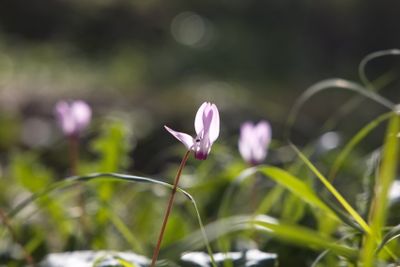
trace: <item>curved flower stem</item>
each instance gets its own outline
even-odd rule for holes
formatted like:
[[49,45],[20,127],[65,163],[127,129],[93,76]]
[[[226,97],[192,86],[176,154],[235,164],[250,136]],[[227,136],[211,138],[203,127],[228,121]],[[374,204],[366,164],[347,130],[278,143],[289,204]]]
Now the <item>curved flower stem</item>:
[[154,250],[152,260],[150,267],[154,267],[156,263],[160,249],[165,230],[172,207],[179,181],[182,171],[185,165],[190,154],[190,150],[188,150],[185,154],[180,164],[179,168],[175,177],[175,180],[173,186],[168,203],[168,204],[164,217],[162,225],[158,239],[157,244]]
[[36,266],[31,254],[26,249],[22,243],[18,241],[17,235],[14,230],[10,223],[8,218],[5,212],[1,209],[0,210],[0,219],[1,221],[8,230],[10,232],[11,236],[15,243],[16,243],[20,246],[22,250],[23,256],[25,259],[26,263],[30,266],[34,267]]

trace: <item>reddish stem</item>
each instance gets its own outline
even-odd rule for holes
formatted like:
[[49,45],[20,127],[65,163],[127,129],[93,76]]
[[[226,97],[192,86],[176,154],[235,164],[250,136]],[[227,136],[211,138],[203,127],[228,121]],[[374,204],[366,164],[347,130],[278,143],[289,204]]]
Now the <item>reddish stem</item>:
[[168,203],[168,204],[164,217],[161,229],[157,243],[156,247],[155,247],[150,267],[154,267],[156,263],[160,249],[164,234],[168,220],[173,204],[179,181],[182,171],[185,165],[190,154],[190,150],[188,150],[185,154],[180,164],[179,168],[175,177],[175,180],[173,186]]

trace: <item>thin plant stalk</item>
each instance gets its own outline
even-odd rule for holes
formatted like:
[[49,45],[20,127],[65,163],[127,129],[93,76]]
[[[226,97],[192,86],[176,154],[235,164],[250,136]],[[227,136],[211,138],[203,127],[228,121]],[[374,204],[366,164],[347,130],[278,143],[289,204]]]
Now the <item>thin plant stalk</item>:
[[72,176],[78,175],[78,171],[79,153],[79,140],[77,135],[72,135],[68,137],[68,141],[69,157],[70,171]]
[[152,261],[150,267],[154,267],[156,263],[159,253],[164,234],[168,220],[173,204],[175,196],[177,190],[180,177],[183,169],[186,164],[188,158],[190,154],[190,150],[188,150],[185,154],[180,164],[179,168],[175,177],[175,180],[173,186],[165,213],[162,225],[158,239],[156,246],[153,253]]
[[[70,171],[72,175],[72,176],[76,176],[80,173],[78,173],[79,153],[79,139],[78,135],[72,135],[68,137],[69,145],[69,155]],[[79,208],[81,212],[80,221],[81,228],[85,236],[88,236],[89,231],[87,226],[86,219],[86,211],[85,204],[86,202],[84,192],[84,187],[80,184],[78,184],[78,200],[77,198]]]
[[10,232],[11,236],[15,243],[16,243],[20,246],[22,250],[23,256],[28,265],[31,266],[35,267],[36,266],[34,262],[33,258],[29,252],[26,249],[21,242],[19,242],[18,238],[13,228],[10,223],[6,214],[1,208],[0,211],[0,219],[8,230]]

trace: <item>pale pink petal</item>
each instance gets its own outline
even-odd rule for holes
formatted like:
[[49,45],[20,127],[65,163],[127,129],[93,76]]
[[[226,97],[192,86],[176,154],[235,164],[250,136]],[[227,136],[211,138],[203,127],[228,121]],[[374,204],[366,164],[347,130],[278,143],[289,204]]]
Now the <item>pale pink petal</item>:
[[71,104],[65,101],[60,101],[56,104],[55,109],[55,113],[56,117],[61,129],[65,135],[70,136],[77,136],[83,129],[87,127],[90,122],[91,116],[91,110],[89,106],[84,102],[79,100],[71,103]]
[[260,144],[258,145],[253,147],[252,153],[252,157],[251,162],[255,164],[258,164],[262,162],[266,157],[267,153],[267,148],[265,147]]
[[187,149],[190,150],[193,148],[194,142],[192,136],[189,135],[185,133],[175,131],[168,127],[164,125],[164,128],[170,133],[177,139],[184,144]]
[[199,108],[196,114],[195,118],[194,127],[195,125],[195,130],[197,135],[201,134],[201,133],[204,129],[203,120],[203,116],[205,108],[211,103],[207,102],[204,102]]
[[239,151],[242,157],[246,162],[250,162],[252,158],[251,147],[241,138],[240,137],[238,144]]
[[252,137],[253,124],[249,122],[244,122],[246,123],[243,123],[240,129],[240,135],[238,144],[239,150],[239,151],[241,155],[245,161],[250,162],[252,159],[252,150],[253,144],[252,146],[253,135]]
[[213,119],[213,110],[211,109],[211,105],[208,105],[204,108],[202,117],[203,125],[203,133],[208,133],[209,131],[210,126]]
[[262,121],[255,125],[250,122],[243,123],[240,130],[240,136],[238,144],[239,151],[244,160],[252,164],[258,164],[262,162],[265,158],[267,154],[267,148],[271,140],[271,128],[267,121]]
[[262,143],[264,147],[265,146],[269,144],[271,140],[271,128],[268,122],[264,121],[260,121],[255,127],[254,132],[255,130],[255,133],[259,138],[261,145]]
[[201,160],[205,160],[210,152],[211,148],[211,144],[209,139],[207,138],[203,138],[201,139],[196,139],[194,144],[193,149],[195,156],[195,158]]
[[209,137],[211,144],[218,138],[220,130],[220,121],[219,112],[216,105],[211,103],[212,117],[209,128]]
[[74,119],[76,123],[76,131],[79,132],[81,131],[89,125],[91,118],[92,113],[91,109],[87,103],[83,101],[77,100],[79,101],[74,101],[71,105],[71,111],[73,115]]
[[65,135],[72,135],[75,129],[75,125],[72,115],[71,117],[71,112],[69,104],[65,101],[58,101],[54,109],[55,115],[58,123],[62,131]]

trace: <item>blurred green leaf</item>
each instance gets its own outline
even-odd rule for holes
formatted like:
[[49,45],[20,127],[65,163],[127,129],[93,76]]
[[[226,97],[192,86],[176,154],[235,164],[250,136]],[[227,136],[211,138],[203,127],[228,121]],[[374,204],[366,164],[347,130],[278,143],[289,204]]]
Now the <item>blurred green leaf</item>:
[[[101,172],[117,172],[124,168],[126,168],[129,163],[129,156],[128,154],[131,148],[130,140],[131,136],[125,124],[122,121],[107,119],[102,126],[100,135],[91,143],[92,149],[97,153],[99,158],[97,163],[91,165],[91,172],[94,170]],[[108,205],[116,191],[115,183],[105,182],[97,185],[95,191],[100,203],[96,212],[96,224],[94,224],[94,235],[93,244],[95,248],[106,248],[107,244],[106,235],[103,234],[109,226],[109,217],[112,212],[108,210],[112,207]],[[121,229],[121,225],[115,226]],[[116,222],[115,220],[111,220],[111,222]]]
[[185,236],[189,231],[189,230],[186,223],[185,222],[185,217],[181,215],[177,215],[176,212],[172,214],[171,215],[168,221],[168,226],[164,235],[163,244],[163,246],[166,246],[175,242],[179,240]]
[[93,140],[91,146],[94,152],[98,154],[99,158],[96,169],[96,171],[101,172],[116,172],[121,170],[121,168],[126,168],[130,161],[128,153],[132,147],[130,140],[131,136],[129,131],[123,122],[118,120],[110,120],[105,122],[102,126],[101,133],[97,139]]
[[[11,176],[15,178],[23,188],[33,193],[40,192],[49,186],[53,180],[53,173],[47,168],[40,164],[39,157],[33,152],[16,152],[11,156],[10,171]],[[57,227],[60,233],[65,237],[70,233],[72,228],[71,221],[66,220],[67,217],[66,210],[61,202],[62,200],[60,194],[57,198],[46,196],[42,198],[39,202],[41,208],[47,211],[54,223],[53,225]]]
[[[72,186],[75,184],[82,182],[88,182],[94,180],[99,180],[103,182],[114,181],[122,181],[134,183],[145,183],[159,185],[171,189],[174,187],[172,185],[155,179],[145,177],[130,175],[114,173],[95,173],[82,176],[77,176],[66,178],[59,182],[52,184],[46,188],[41,191],[34,194],[28,198],[23,201],[12,210],[8,215],[9,218],[12,219],[20,212],[30,204],[35,201],[45,197],[54,191],[64,189]],[[178,187],[177,191],[181,193],[188,198],[191,202],[196,213],[196,217],[200,228],[200,232],[201,238],[200,244],[206,246],[208,252],[213,261],[212,251],[209,245],[207,237],[204,232],[202,220],[195,200],[189,193],[182,189]],[[148,213],[148,210],[145,211]]]
[[20,118],[19,118],[15,116],[11,116],[8,114],[3,112],[1,113],[0,114],[0,149],[9,149],[16,145],[19,140],[20,132],[21,125]]
[[305,211],[306,205],[300,198],[293,194],[289,194],[285,199],[283,206],[281,219],[286,222],[294,223],[300,220],[303,216]]
[[286,171],[276,167],[266,166],[260,166],[255,170],[259,171],[276,182],[285,187],[291,192],[304,201],[315,207],[319,208],[332,216],[336,217],[336,214],[314,193],[314,189],[304,182]]
[[259,230],[276,237],[282,240],[302,246],[307,247],[318,250],[328,249],[338,254],[350,259],[354,259],[357,254],[357,250],[340,244],[338,240],[333,240],[328,236],[326,236],[318,232],[300,226],[280,223],[269,218],[264,216],[258,216],[249,222],[261,227],[262,228],[256,228]]
[[52,180],[53,175],[51,171],[47,168],[40,164],[39,157],[33,152],[16,152],[12,154],[10,166],[10,170],[11,176],[15,178],[23,187],[32,192],[37,192],[48,186]]
[[277,185],[268,192],[262,200],[261,202],[254,213],[255,214],[267,214],[278,201],[282,195],[285,189],[285,187],[278,185]]
[[318,170],[309,160],[297,147],[292,144],[291,145],[294,150],[303,161],[317,177],[328,190],[338,201],[343,207],[353,218],[362,228],[365,232],[370,233],[371,231],[370,227],[369,226],[360,215],[357,211],[355,211],[352,207],[338,191],[333,186]]
[[[214,241],[226,235],[248,230],[265,233],[267,235],[272,236],[280,240],[303,247],[309,248],[314,250],[321,251],[328,249],[337,254],[343,256],[352,260],[356,257],[357,253],[356,249],[340,244],[340,242],[318,232],[301,226],[283,223],[271,217],[263,215],[253,216],[239,215],[218,220],[205,226],[205,230],[208,240]],[[167,255],[175,257],[184,251],[191,251],[199,249],[201,245],[202,235],[200,231],[196,231],[179,242],[174,244],[162,251],[162,255]]]

